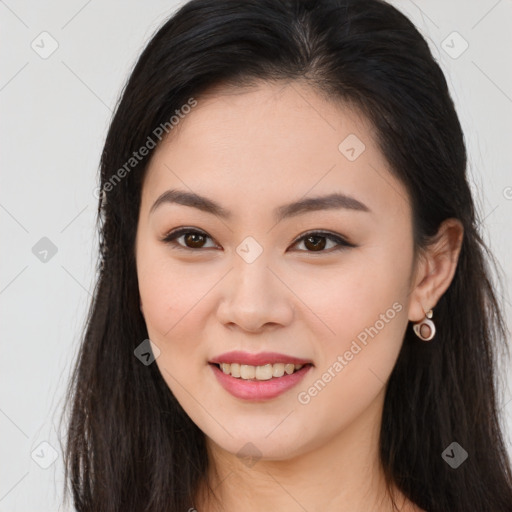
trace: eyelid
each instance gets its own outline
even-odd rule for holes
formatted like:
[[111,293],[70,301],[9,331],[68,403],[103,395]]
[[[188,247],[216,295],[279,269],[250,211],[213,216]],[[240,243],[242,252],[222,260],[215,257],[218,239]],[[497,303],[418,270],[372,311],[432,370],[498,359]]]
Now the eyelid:
[[327,239],[335,241],[338,245],[338,246],[327,251],[298,251],[312,254],[316,254],[329,253],[333,251],[338,250],[345,248],[353,248],[357,246],[351,243],[343,236],[339,234],[324,230],[312,230],[298,236],[292,243],[292,246],[305,239],[311,236],[323,237]]
[[160,240],[165,243],[174,245],[176,248],[194,252],[205,250],[201,248],[197,249],[190,248],[179,244],[175,242],[175,240],[185,234],[198,234],[210,238],[211,240],[215,240],[205,232],[199,229],[190,227],[185,227],[181,228],[178,228],[168,233]]
[[[297,252],[312,254],[329,254],[332,252],[349,248],[355,248],[357,245],[350,243],[346,238],[339,234],[323,230],[312,230],[298,236],[291,244],[291,247],[302,241],[308,237],[313,236],[322,237],[334,241],[337,245],[337,246],[328,250],[314,251],[301,250]],[[175,240],[185,234],[198,234],[207,237],[216,243],[214,239],[204,231],[197,228],[187,227],[182,227],[171,231],[161,238],[161,241],[165,243],[174,245],[178,249],[182,249],[189,252],[200,252],[207,249],[202,248],[190,248],[177,243]]]

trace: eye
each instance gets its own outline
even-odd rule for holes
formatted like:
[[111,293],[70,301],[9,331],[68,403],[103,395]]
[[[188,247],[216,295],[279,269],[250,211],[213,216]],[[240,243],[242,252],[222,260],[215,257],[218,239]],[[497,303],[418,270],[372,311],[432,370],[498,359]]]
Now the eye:
[[[298,242],[304,243],[305,248],[312,249],[304,252],[331,252],[347,248],[356,247],[355,245],[350,243],[341,236],[332,233],[320,231],[313,231],[301,236],[293,245],[300,243]],[[327,245],[326,240],[329,240],[335,244],[329,248],[334,250],[324,251]]]
[[[210,238],[207,234],[201,231],[195,229],[189,228],[180,228],[166,235],[162,240],[163,242],[171,244],[175,246],[179,249],[191,250],[203,248],[205,239]],[[176,242],[180,238],[184,238],[185,245]]]
[[[303,235],[295,241],[292,245],[293,246],[303,242],[307,250],[299,252],[314,252],[318,253],[325,252],[331,252],[347,248],[356,247],[356,245],[350,243],[341,236],[333,233],[318,231],[313,231]],[[191,228],[179,228],[165,236],[161,241],[174,245],[177,249],[191,250],[195,250],[204,248],[206,239],[212,239],[205,232]],[[327,248],[333,250],[325,251],[327,244],[326,239],[332,242],[333,246]],[[177,242],[182,237],[184,244]]]

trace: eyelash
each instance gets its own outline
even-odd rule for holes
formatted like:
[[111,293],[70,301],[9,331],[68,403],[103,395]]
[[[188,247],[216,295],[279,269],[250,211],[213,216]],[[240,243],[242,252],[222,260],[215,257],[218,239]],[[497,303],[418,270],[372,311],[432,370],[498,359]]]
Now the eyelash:
[[[302,250],[298,252],[306,252],[312,254],[329,253],[350,248],[354,248],[358,246],[350,243],[342,237],[329,232],[321,231],[312,231],[304,234],[294,241],[292,245],[295,245],[300,242],[309,237],[319,237],[326,238],[337,243],[339,245],[328,250],[314,251]],[[184,246],[176,242],[176,239],[187,234],[197,234],[212,239],[211,237],[204,232],[191,228],[179,228],[167,234],[161,241],[165,243],[173,245],[176,249],[188,251],[197,252],[206,249],[200,248],[193,248]]]

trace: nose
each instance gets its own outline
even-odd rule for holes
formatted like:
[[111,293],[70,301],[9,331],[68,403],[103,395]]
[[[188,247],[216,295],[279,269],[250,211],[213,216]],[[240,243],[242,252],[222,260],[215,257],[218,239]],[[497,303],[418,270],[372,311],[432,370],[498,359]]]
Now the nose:
[[262,255],[252,263],[248,263],[236,254],[233,268],[223,281],[222,298],[217,312],[219,321],[228,326],[235,327],[248,332],[257,333],[270,328],[282,327],[290,324],[294,316],[293,294],[276,270],[269,268],[267,259]]

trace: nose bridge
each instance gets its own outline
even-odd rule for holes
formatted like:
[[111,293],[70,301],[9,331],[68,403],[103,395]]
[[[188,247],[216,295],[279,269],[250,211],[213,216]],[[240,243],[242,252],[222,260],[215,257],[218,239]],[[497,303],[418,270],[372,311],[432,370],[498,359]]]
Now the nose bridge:
[[262,285],[267,282],[269,273],[268,265],[270,265],[270,251],[268,247],[264,247],[260,236],[260,242],[252,236],[246,236],[239,244],[236,248],[236,254],[233,255],[234,275],[238,285],[241,285],[244,289],[247,285],[251,288],[255,286]]
[[268,323],[276,323],[283,324],[289,322],[291,318],[292,309],[287,292],[287,288],[276,278],[271,270],[270,251],[265,251],[257,248],[253,241],[247,240],[239,245],[236,250],[237,254],[233,255],[233,268],[224,290],[224,300],[221,309],[221,321],[229,323],[236,323],[242,328],[248,330],[256,330]]
[[265,299],[267,302],[273,286],[269,279],[273,276],[269,269],[269,251],[262,251],[257,254],[255,248],[246,243],[241,243],[236,251],[237,253],[234,258],[232,275],[234,295],[240,300],[252,299],[253,301]]

